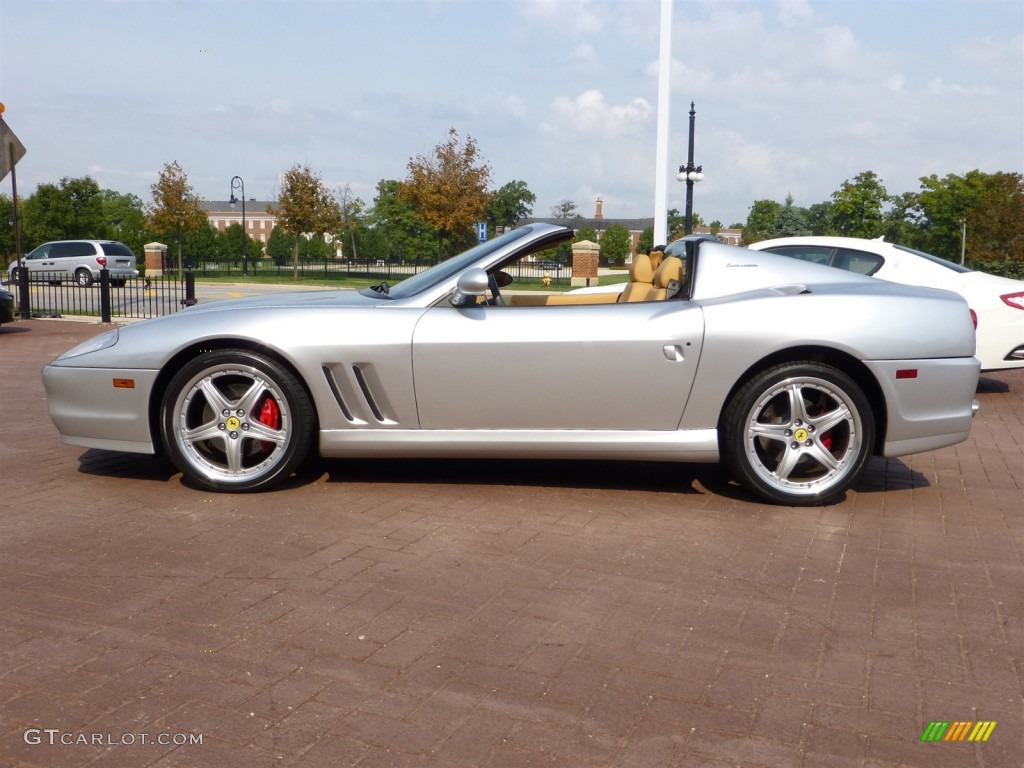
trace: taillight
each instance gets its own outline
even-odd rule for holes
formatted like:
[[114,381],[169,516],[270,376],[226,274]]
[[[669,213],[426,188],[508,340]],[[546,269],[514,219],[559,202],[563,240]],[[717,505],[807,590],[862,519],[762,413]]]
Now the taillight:
[[1000,296],[1001,300],[1006,304],[1011,307],[1024,310],[1024,291],[1008,294]]
[[973,309],[969,309],[972,320],[973,325],[976,331],[978,324],[977,313]]
[[96,257],[96,259],[97,263],[101,266],[106,266],[107,262],[107,258],[106,257],[101,255],[101,256]]

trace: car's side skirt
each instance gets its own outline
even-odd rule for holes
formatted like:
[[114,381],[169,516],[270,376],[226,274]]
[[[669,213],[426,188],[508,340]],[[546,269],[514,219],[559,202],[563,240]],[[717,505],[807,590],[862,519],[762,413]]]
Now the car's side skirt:
[[346,429],[320,431],[320,454],[327,457],[389,457],[488,458],[606,459],[714,463],[719,461],[718,434],[716,429],[675,431],[569,430],[371,430]]

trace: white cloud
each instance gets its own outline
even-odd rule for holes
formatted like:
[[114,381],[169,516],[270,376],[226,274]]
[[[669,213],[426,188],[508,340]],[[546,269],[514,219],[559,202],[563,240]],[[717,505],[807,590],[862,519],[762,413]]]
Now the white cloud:
[[594,35],[600,32],[605,25],[606,9],[591,0],[517,0],[514,5],[524,17],[531,21],[554,25],[562,34],[567,33],[574,36]]
[[792,26],[800,24],[805,24],[813,20],[814,16],[814,12],[808,0],[778,0],[777,4],[778,8],[778,17],[784,26]]
[[580,133],[612,138],[636,133],[651,117],[654,111],[650,103],[642,98],[636,98],[624,104],[612,105],[607,103],[601,91],[597,89],[590,89],[571,99],[567,97],[558,97],[550,108],[555,121],[546,125],[566,133]]
[[513,118],[522,118],[526,116],[528,111],[524,101],[519,95],[510,94],[504,98],[504,111]]

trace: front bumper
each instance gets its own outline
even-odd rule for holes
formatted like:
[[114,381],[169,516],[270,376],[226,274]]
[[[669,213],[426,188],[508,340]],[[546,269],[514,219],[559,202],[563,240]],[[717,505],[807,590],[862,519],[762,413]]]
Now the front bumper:
[[[149,421],[149,403],[153,385],[159,372],[154,370],[85,368],[56,363],[45,366],[42,375],[50,416],[64,443],[84,447],[139,453],[156,453]],[[114,386],[114,380],[132,380],[134,387]]]

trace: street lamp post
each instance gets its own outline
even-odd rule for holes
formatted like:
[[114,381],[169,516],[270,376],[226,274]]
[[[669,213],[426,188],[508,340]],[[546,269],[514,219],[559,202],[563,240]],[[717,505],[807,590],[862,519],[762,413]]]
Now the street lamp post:
[[242,276],[247,276],[248,272],[247,265],[247,238],[245,208],[245,199],[244,182],[241,177],[236,175],[231,180],[231,193],[229,203],[233,211],[238,201],[234,194],[236,189],[239,189],[241,194],[242,216],[241,222],[242,228],[242,263],[241,272]]
[[692,232],[693,183],[701,181],[704,177],[701,165],[694,165],[694,139],[695,115],[694,102],[691,102],[691,108],[689,115],[688,157],[686,165],[679,166],[678,180],[686,182],[685,232],[688,236]]

